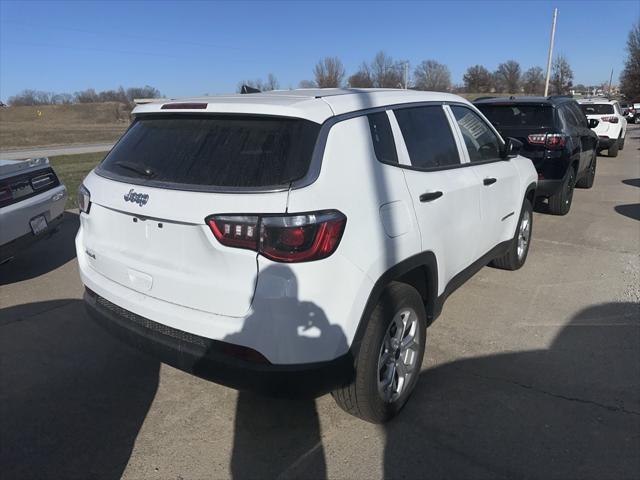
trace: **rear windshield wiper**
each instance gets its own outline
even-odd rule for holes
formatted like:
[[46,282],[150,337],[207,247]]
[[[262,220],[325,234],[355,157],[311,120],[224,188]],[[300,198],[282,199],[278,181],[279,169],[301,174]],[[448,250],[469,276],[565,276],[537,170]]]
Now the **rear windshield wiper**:
[[147,167],[140,166],[134,163],[130,162],[122,161],[117,161],[116,165],[134,172],[147,177],[152,177],[155,173],[151,168]]

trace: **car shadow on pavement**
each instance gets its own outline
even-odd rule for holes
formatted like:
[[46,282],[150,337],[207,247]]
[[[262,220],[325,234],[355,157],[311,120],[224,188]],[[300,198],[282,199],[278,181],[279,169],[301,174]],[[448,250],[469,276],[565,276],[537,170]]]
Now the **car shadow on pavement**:
[[[577,314],[555,339],[548,349],[509,353],[461,360],[423,371],[413,395],[399,417],[386,426],[386,445],[384,463],[385,478],[414,478],[419,475],[434,478],[634,478],[640,470],[640,360],[640,303],[606,303],[588,308]],[[540,325],[516,326],[523,334],[539,332],[545,321],[541,315]]]
[[20,252],[12,260],[0,265],[0,286],[7,285],[17,282],[32,279],[58,268],[76,257],[75,244],[75,237],[79,227],[79,216],[76,212],[65,211],[63,220],[58,231],[49,238],[44,239]]
[[614,210],[618,213],[622,215],[637,221],[640,221],[640,202],[635,204],[628,204],[618,205],[614,206]]
[[128,463],[136,438],[157,390],[160,363],[118,343],[89,319],[81,300],[67,299],[30,304],[0,309],[0,470],[4,479],[54,478],[59,479],[120,479]]
[[636,178],[632,179],[628,179],[622,180],[622,183],[628,185],[638,187],[640,187],[640,178]]

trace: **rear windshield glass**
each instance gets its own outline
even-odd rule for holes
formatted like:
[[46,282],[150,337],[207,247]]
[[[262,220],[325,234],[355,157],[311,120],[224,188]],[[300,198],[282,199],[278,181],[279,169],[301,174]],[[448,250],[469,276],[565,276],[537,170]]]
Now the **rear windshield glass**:
[[585,115],[614,114],[614,109],[613,105],[609,104],[581,104],[580,107]]
[[140,117],[132,126],[100,165],[97,173],[110,174],[145,183],[173,184],[177,186],[250,187],[280,186],[303,177],[308,169],[320,125],[306,120],[276,117],[227,115],[223,116],[192,116]]
[[495,127],[516,127],[520,126],[535,127],[549,127],[553,126],[553,112],[552,107],[540,105],[516,105],[512,104],[506,105],[476,105]]

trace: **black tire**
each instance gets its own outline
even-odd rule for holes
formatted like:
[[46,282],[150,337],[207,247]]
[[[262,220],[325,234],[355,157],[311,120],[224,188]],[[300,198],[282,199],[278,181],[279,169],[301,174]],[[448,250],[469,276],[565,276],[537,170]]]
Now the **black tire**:
[[625,137],[618,139],[619,146],[619,150],[622,151],[624,149],[625,141],[626,137]]
[[[420,294],[412,287],[404,283],[392,282],[384,291],[369,319],[355,362],[355,374],[351,382],[333,391],[332,395],[339,406],[348,413],[371,423],[383,423],[396,416],[405,404],[417,383],[424,354],[426,339],[426,311]],[[414,359],[414,368],[399,396],[391,401],[384,400],[378,386],[380,376],[379,361],[383,352],[383,343],[395,317],[401,314],[403,309],[413,310],[416,315],[417,355]],[[396,378],[395,367],[390,377]],[[399,356],[391,354],[388,358]]]
[[619,146],[619,141],[617,140],[611,144],[608,149],[608,156],[614,158],[618,156]]
[[[517,270],[523,266],[526,261],[529,249],[532,234],[533,210],[530,200],[524,199],[522,209],[518,224],[516,228],[516,232],[510,244],[509,249],[504,255],[495,259],[491,262],[491,266],[498,268],[512,271]],[[518,254],[519,241],[521,236],[526,233],[526,243],[522,254]],[[523,221],[525,218],[528,223],[528,231],[523,233]]]
[[573,190],[575,186],[575,180],[576,176],[574,167],[570,167],[567,171],[561,187],[559,191],[549,197],[549,212],[554,215],[566,215],[570,210],[573,194]]
[[595,179],[597,163],[597,156],[594,154],[590,165],[585,175],[576,183],[576,187],[588,189],[592,188]]

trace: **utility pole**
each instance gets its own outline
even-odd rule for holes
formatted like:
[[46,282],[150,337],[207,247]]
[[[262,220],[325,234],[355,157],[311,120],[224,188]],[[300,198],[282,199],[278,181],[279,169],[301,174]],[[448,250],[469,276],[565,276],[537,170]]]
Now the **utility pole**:
[[409,63],[410,62],[406,61],[404,63],[404,88],[405,90],[408,89],[408,71]]
[[613,69],[612,67],[610,78],[608,90],[608,95],[611,96],[612,84]]
[[549,49],[547,67],[546,78],[544,94],[545,97],[548,96],[549,85],[551,69],[554,41],[556,26],[556,24],[558,9],[554,7],[554,12],[553,17],[552,26]]

